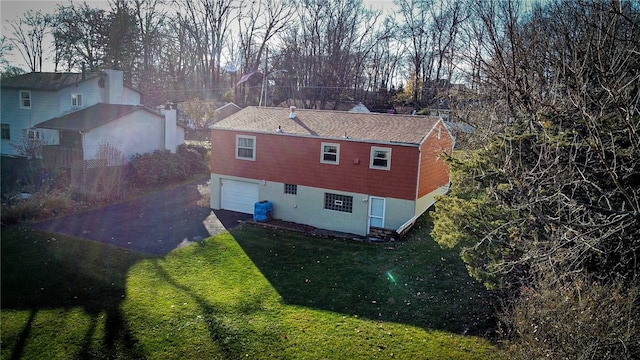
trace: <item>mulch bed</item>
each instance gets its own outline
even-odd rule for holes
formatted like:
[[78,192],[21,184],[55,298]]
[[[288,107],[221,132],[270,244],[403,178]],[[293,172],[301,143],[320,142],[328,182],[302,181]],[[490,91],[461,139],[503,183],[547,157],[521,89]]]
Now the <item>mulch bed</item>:
[[246,223],[259,226],[291,231],[302,233],[313,236],[328,238],[335,238],[360,241],[370,241],[367,237],[349,233],[345,233],[323,229],[321,229],[308,225],[285,221],[277,219],[270,219],[264,222],[250,221],[246,221]]

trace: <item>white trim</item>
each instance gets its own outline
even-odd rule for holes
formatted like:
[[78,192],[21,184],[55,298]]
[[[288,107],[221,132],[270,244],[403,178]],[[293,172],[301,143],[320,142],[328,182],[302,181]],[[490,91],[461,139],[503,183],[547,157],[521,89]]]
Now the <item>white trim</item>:
[[[32,100],[31,91],[29,90],[19,90],[19,105],[20,109],[31,109],[32,105]],[[29,105],[27,106],[24,105],[24,100],[28,100],[29,101]],[[23,98],[22,94],[24,93],[28,94],[28,98]]]
[[260,188],[258,183],[225,178],[220,178],[220,208],[227,210],[244,213],[253,214],[255,202],[259,201],[260,192]]
[[[418,218],[428,211],[437,201],[435,197],[437,195],[444,195],[449,192],[451,183],[449,183],[445,186],[441,186],[441,187],[426,195],[422,198],[432,197],[428,200],[427,205],[412,217],[399,227],[396,229],[396,233],[401,234],[411,227],[415,222]],[[419,198],[416,202],[416,211],[418,206]]]
[[[373,146],[371,147],[370,158],[370,166],[368,166],[372,169],[385,170],[390,170],[391,166],[391,164],[392,148],[382,147]],[[374,154],[377,152],[386,152],[387,154],[387,163],[386,167],[374,165]]]
[[[235,158],[240,160],[244,160],[255,161],[256,157],[256,137],[254,136],[237,134],[236,136],[235,153]],[[247,157],[239,156],[238,151],[238,150],[242,148],[243,149],[251,149],[252,151],[252,157]],[[252,147],[245,146],[241,147],[239,143],[241,139],[248,139],[253,141]]]
[[[322,142],[321,145],[320,163],[326,164],[339,165],[340,155],[340,144],[336,143]],[[334,154],[330,152],[325,152],[325,146],[332,146],[336,148],[336,153]],[[325,155],[333,155],[337,156],[335,161],[325,160]]]
[[[368,232],[369,234],[371,227],[371,219],[373,218],[377,219],[381,219],[383,225],[375,227],[384,228],[386,212],[386,198],[379,197],[373,196],[369,196],[368,203],[369,203],[368,208],[367,234]],[[378,200],[382,200],[383,204],[382,210],[382,214],[381,216],[373,215],[372,213],[373,205],[372,207],[373,201],[374,199]]]
[[419,145],[420,147],[425,143],[438,127],[438,126],[442,126],[444,130],[452,140],[452,149],[455,148],[456,139],[453,135],[448,126],[447,126],[442,118],[440,118],[429,131],[420,143]]

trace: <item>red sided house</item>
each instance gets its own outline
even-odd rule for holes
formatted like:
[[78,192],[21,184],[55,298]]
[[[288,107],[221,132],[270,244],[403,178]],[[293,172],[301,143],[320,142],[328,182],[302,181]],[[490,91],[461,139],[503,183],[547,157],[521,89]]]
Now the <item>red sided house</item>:
[[452,153],[454,140],[440,117],[380,114],[317,110],[253,107],[247,107],[212,126],[211,185],[211,208],[253,213],[255,202],[268,201],[273,205],[273,218],[309,225],[319,228],[378,238],[403,233],[434,203],[436,195],[446,193],[449,187],[449,169],[441,155]]

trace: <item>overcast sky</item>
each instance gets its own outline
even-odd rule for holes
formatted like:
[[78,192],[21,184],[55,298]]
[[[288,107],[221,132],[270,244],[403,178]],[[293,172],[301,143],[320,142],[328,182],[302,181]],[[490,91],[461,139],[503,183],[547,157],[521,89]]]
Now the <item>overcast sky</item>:
[[[20,17],[30,9],[40,9],[46,13],[53,13],[58,4],[69,4],[69,0],[23,0],[17,1],[11,0],[7,1],[3,0],[0,3],[0,15],[2,23],[1,30],[2,35],[10,36],[10,31],[7,27],[7,21]],[[394,6],[391,0],[363,0],[365,6],[370,5],[377,8],[388,9]],[[12,65],[20,67],[27,70],[26,64],[17,50],[13,50],[12,56],[7,57]],[[108,2],[104,0],[85,0],[90,6],[108,9]],[[48,64],[43,67],[43,71],[53,71],[53,64]],[[45,44],[45,52],[52,50]],[[75,3],[81,3],[81,0],[76,0]],[[50,56],[46,52],[45,56]]]

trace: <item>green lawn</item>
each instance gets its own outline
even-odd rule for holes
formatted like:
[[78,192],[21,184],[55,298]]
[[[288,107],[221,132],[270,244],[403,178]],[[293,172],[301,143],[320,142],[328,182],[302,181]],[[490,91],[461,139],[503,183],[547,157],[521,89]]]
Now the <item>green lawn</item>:
[[407,242],[367,244],[309,237],[295,233],[244,225],[233,231],[175,251],[164,257],[151,257],[93,242],[44,233],[25,228],[3,229],[1,247],[2,272],[1,359],[129,359],[133,358],[156,359],[338,359],[361,358],[438,359],[495,359],[496,347],[483,337],[491,328],[491,301],[484,289],[471,280],[455,252],[440,249],[428,235],[428,225],[413,230]]

